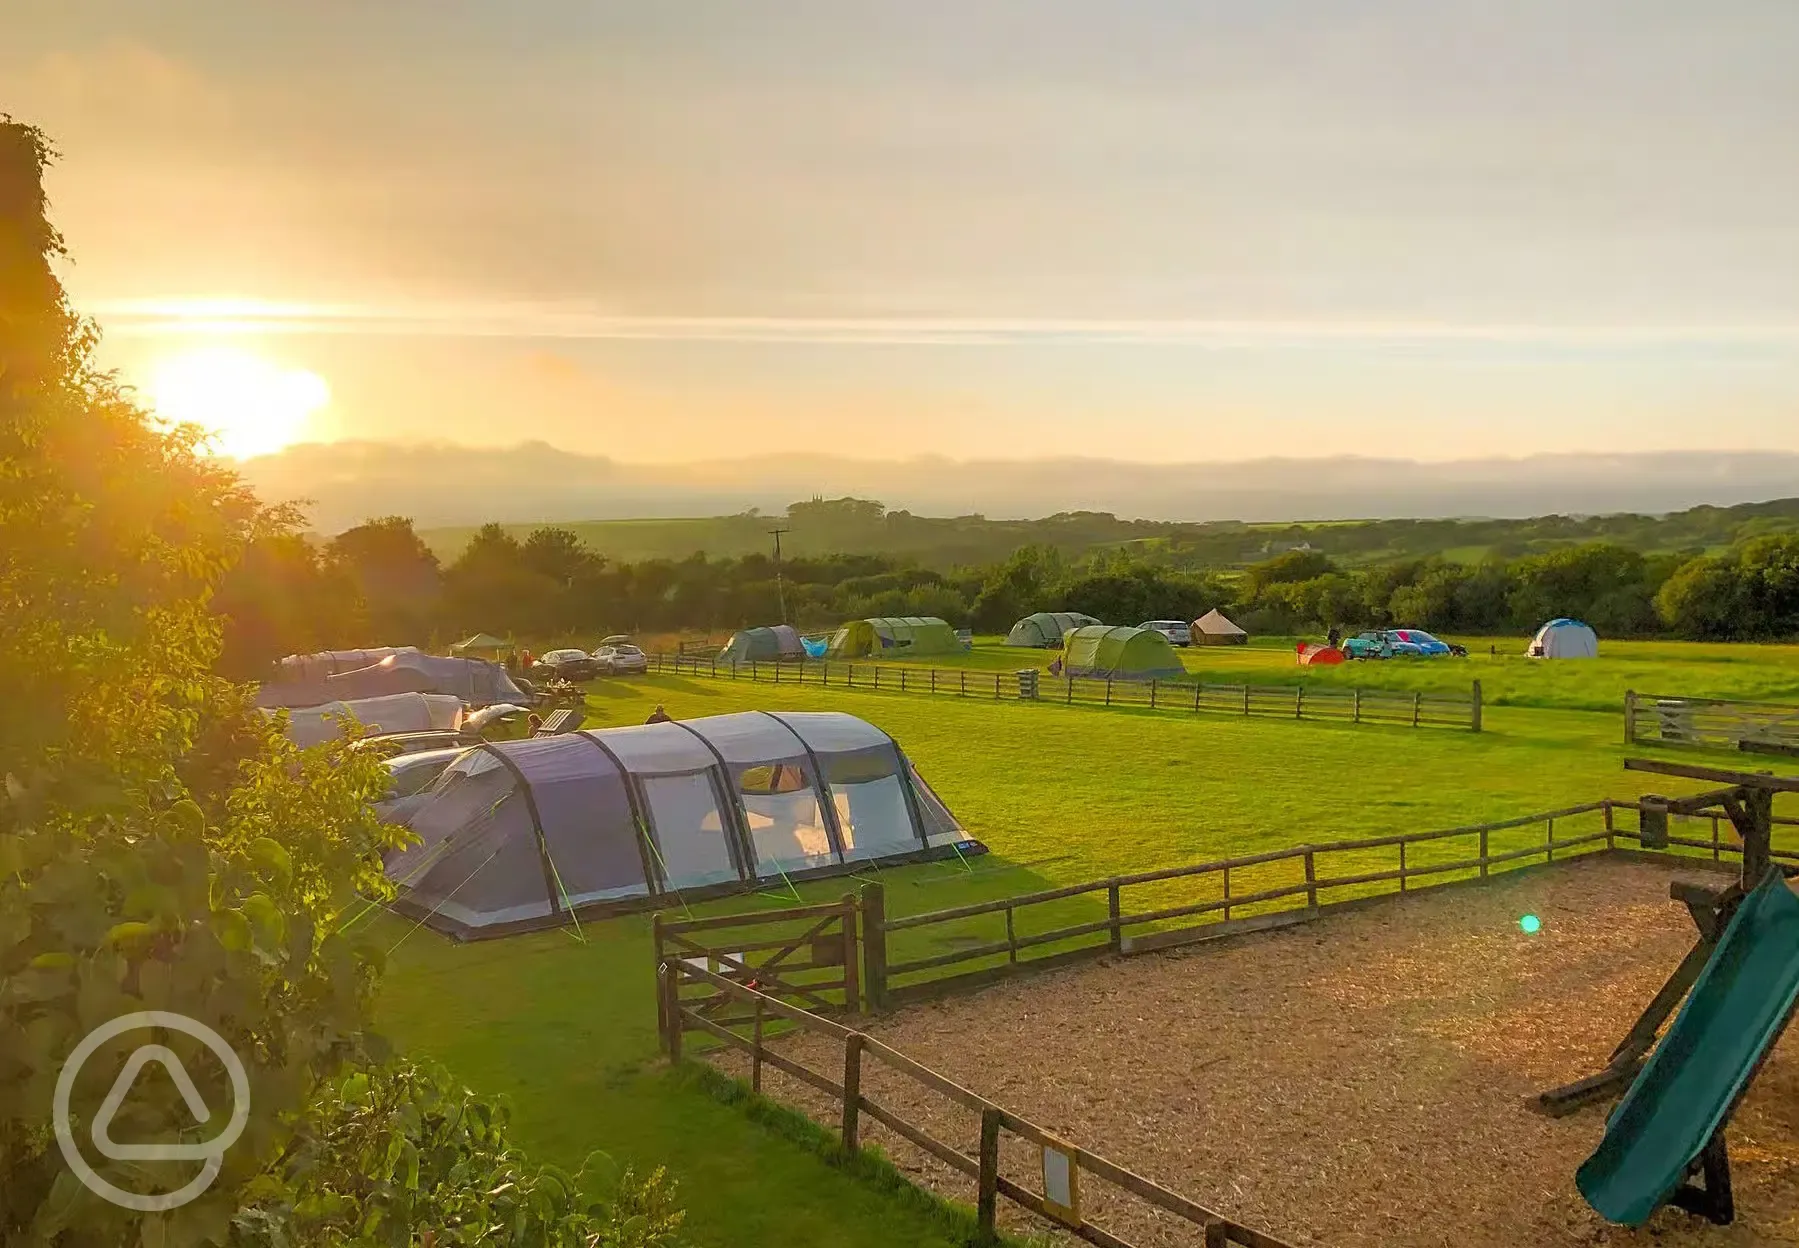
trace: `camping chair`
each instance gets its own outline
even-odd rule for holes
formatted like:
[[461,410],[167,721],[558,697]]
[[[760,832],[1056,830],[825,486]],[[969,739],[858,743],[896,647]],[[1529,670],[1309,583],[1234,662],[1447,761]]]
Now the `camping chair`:
[[532,735],[536,738],[550,737],[574,732],[579,729],[585,718],[584,710],[572,708],[565,708],[552,712]]

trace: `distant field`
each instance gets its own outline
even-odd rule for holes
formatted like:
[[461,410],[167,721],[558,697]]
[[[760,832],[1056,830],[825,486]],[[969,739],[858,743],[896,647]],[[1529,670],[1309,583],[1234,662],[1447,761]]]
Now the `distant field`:
[[[1799,647],[1662,647],[1644,642],[1598,664],[1532,665],[1521,659],[1371,664],[1350,674],[1387,685],[1472,678],[1543,700],[1603,702],[1607,714],[1506,703],[1489,712],[1485,734],[1179,715],[663,677],[596,682],[589,695],[590,726],[640,723],[658,702],[679,718],[759,708],[841,709],[864,716],[892,733],[960,819],[994,851],[965,869],[956,863],[881,871],[892,913],[907,914],[1104,876],[1312,841],[1454,826],[1642,791],[1644,784],[1621,769],[1620,719],[1609,690],[1633,683],[1655,692],[1693,691],[1703,676],[1761,697],[1799,686]],[[462,946],[392,923],[396,949],[382,995],[382,1026],[405,1047],[436,1055],[476,1087],[511,1097],[521,1140],[549,1160],[575,1162],[598,1141],[625,1158],[669,1164],[682,1184],[694,1242],[714,1248],[785,1248],[793,1244],[894,1248],[945,1243],[934,1227],[667,1075],[657,1060],[647,916],[586,924],[584,944],[562,931]],[[1196,670],[1277,680],[1297,674],[1282,646],[1268,645],[1188,654]],[[984,644],[961,661],[1000,666],[1030,653]],[[859,883],[844,879],[801,887],[807,898],[836,897]],[[701,909],[737,910],[782,904],[774,894],[716,903]],[[1656,781],[1659,791],[1687,791],[1678,781]]]

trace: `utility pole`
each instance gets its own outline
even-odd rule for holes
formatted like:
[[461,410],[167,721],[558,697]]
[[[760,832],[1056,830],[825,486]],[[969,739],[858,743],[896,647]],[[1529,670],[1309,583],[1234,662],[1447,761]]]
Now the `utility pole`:
[[783,528],[777,528],[770,531],[774,539],[774,565],[776,577],[781,623],[786,625],[788,618],[784,594],[784,585],[781,566],[781,536],[792,530]]

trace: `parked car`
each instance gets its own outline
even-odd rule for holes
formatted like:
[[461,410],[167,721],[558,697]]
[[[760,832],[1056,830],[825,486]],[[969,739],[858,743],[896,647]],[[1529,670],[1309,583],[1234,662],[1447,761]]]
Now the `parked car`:
[[590,656],[598,672],[610,675],[644,674],[648,669],[648,659],[642,650],[634,644],[621,643],[601,646]]
[[464,748],[441,748],[396,756],[385,761],[390,776],[389,785],[382,798],[373,805],[376,812],[386,822],[402,822],[422,803],[425,793],[455,759],[464,753]]
[[601,673],[602,668],[596,661],[596,657],[578,649],[569,648],[550,651],[538,659],[533,669],[555,679],[578,681],[591,680]]
[[1413,657],[1436,657],[1467,654],[1465,648],[1451,645],[1422,630],[1406,629],[1367,630],[1345,641],[1342,649],[1352,658]]
[[1162,633],[1173,645],[1185,647],[1191,645],[1191,623],[1180,620],[1154,620],[1138,624],[1138,628]]

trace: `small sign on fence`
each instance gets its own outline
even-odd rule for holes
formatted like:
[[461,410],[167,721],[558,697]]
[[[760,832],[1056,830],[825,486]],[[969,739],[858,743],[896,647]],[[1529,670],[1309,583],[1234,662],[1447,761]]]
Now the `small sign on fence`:
[[1045,1143],[1041,1150],[1041,1164],[1045,1209],[1051,1216],[1068,1225],[1078,1227],[1083,1221],[1080,1211],[1079,1170],[1075,1160],[1075,1150],[1070,1146],[1055,1141]]

